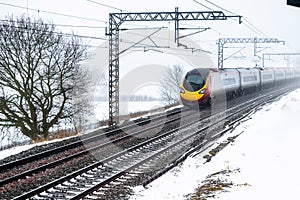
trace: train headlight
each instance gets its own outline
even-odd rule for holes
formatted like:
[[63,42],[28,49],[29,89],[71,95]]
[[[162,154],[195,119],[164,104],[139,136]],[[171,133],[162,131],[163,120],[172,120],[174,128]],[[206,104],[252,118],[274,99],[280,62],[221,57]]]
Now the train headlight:
[[183,88],[180,88],[180,93],[184,94],[185,92]]
[[204,94],[206,90],[207,89],[203,89],[199,91],[199,94]]

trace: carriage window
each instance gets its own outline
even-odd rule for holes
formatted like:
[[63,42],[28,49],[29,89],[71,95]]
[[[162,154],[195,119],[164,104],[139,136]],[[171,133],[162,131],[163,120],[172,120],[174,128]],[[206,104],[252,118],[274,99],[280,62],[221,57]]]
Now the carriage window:
[[264,74],[263,77],[263,79],[273,79],[273,78],[272,74]]
[[257,80],[257,76],[255,75],[250,75],[252,76],[247,76],[243,77],[243,82],[247,82],[256,81]]
[[279,78],[284,77],[284,73],[277,73],[276,76],[276,78]]
[[225,78],[227,79],[223,79],[223,85],[232,85],[236,84],[236,79],[234,78]]

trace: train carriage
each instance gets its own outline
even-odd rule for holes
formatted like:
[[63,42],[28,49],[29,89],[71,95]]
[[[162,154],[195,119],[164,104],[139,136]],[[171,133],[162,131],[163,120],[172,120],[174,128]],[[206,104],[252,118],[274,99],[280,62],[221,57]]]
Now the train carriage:
[[278,69],[274,70],[275,80],[275,85],[283,84],[285,82],[286,76],[285,69],[281,68],[276,68]]
[[222,80],[223,86],[225,91],[227,95],[227,97],[233,97],[237,96],[240,88],[240,81],[239,71],[238,73],[237,69],[232,69],[228,68],[230,69],[223,69],[219,71],[221,80]]
[[240,87],[241,94],[243,94],[247,91],[255,90],[259,87],[260,83],[260,78],[258,69],[241,68],[237,68],[238,72],[239,70],[241,80]]
[[296,81],[298,81],[300,77],[300,68],[294,68],[294,77]]
[[231,97],[234,98],[238,95],[243,95],[247,91],[254,91],[259,88],[263,89],[269,86],[274,86],[279,85],[285,83],[289,84],[300,80],[300,68],[264,68],[266,69],[256,68],[251,69],[245,68],[231,68],[216,70],[218,69],[202,68],[197,68],[199,69],[194,69],[188,72],[185,77],[180,89],[180,96],[183,104],[191,106],[192,105],[212,105],[215,98],[222,95],[226,92],[227,97]]
[[260,86],[263,90],[263,88],[266,88],[274,85],[275,78],[274,71],[272,68],[264,68],[262,69],[263,68],[259,69],[261,84],[260,82]]
[[285,69],[286,75],[286,81],[289,81],[294,79],[294,69],[292,68],[287,68]]

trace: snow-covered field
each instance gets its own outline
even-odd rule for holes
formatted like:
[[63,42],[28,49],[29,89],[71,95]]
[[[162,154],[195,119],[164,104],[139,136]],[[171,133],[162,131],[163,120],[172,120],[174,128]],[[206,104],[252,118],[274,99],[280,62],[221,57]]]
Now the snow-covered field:
[[204,155],[208,154],[209,149],[201,153],[190,157],[181,165],[175,168],[160,178],[151,183],[145,189],[141,186],[134,188],[135,192],[131,199],[145,200],[146,199],[188,199],[195,191],[197,187],[202,185],[207,176],[225,170],[233,172],[221,175],[223,174],[218,174],[216,179],[225,180],[227,184],[232,182],[231,188],[223,188],[229,192],[219,191],[213,194],[217,196],[208,199],[234,200],[247,199],[270,199],[275,200],[290,199],[299,199],[300,177],[300,160],[298,152],[300,152],[300,90],[300,88],[283,97],[278,101],[269,105],[265,106],[257,112],[251,115],[249,119],[241,124],[229,135],[220,138],[219,143],[225,140],[229,136],[241,134],[236,138],[234,142],[228,145],[220,152],[215,155],[210,162],[205,162]]

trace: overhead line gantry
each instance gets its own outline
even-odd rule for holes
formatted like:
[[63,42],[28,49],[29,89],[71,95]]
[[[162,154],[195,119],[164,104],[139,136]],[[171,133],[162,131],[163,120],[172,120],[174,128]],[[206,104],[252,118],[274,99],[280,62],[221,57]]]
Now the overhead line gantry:
[[264,69],[265,61],[265,56],[269,56],[273,55],[278,56],[288,56],[287,61],[287,67],[290,67],[290,56],[300,56],[300,53],[264,53],[262,56],[262,66]]
[[179,29],[180,31],[179,24],[180,21],[209,20],[226,20],[229,18],[239,18],[239,23],[241,23],[241,16],[227,16],[221,11],[207,11],[185,12],[179,12],[177,7],[174,12],[149,12],[117,13],[109,13],[109,25],[108,30],[105,34],[109,36],[109,125],[112,126],[119,124],[119,54],[120,56],[119,47],[119,35],[120,27],[124,22],[139,21],[175,21],[175,41],[179,45]]
[[256,38],[219,38],[218,43],[217,41],[218,47],[218,67],[219,69],[223,69],[223,57],[224,45],[228,43],[253,43],[254,45],[254,55],[256,55],[257,51],[257,43],[280,43],[282,42],[284,45],[284,41],[281,41],[277,39],[278,38],[258,38],[254,37]]

